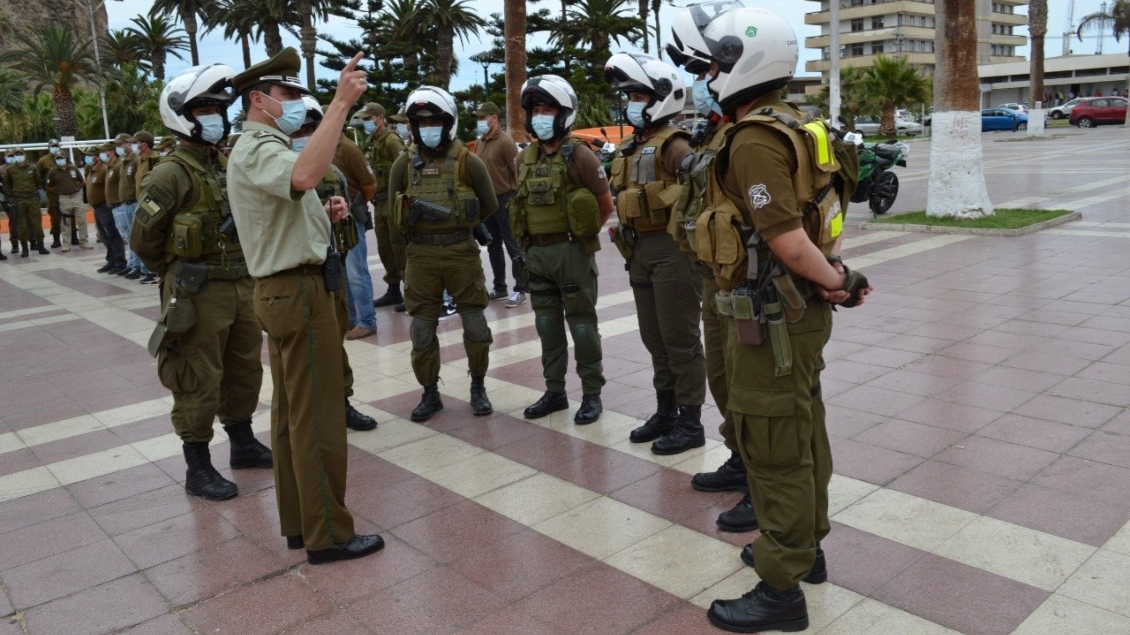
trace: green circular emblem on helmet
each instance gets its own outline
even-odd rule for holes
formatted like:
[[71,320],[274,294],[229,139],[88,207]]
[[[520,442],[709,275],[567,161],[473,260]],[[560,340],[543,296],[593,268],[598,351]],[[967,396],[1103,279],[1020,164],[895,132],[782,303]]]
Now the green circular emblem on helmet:
[[745,36],[752,38],[757,36],[758,30],[755,26],[748,26],[745,32]]

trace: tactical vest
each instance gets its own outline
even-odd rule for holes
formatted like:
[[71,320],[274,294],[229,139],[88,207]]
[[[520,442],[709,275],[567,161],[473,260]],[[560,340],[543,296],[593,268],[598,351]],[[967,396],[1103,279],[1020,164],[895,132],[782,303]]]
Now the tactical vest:
[[515,238],[522,242],[526,236],[548,234],[567,233],[578,239],[591,239],[597,235],[602,225],[598,206],[595,196],[581,184],[571,182],[567,174],[573,151],[584,142],[569,137],[552,157],[541,157],[540,144],[536,141],[526,148],[524,160],[518,171],[518,189],[512,205],[513,214],[512,223]]
[[394,131],[389,130],[386,125],[385,131],[375,138],[371,140],[369,161],[374,175],[377,180],[377,192],[384,192],[388,186],[388,178],[391,171],[391,167],[395,157],[390,159],[383,156],[383,151],[385,143],[389,136],[396,136]]
[[709,179],[712,175],[712,164],[725,142],[725,133],[733,124],[725,121],[718,126],[698,152],[687,157],[681,169],[684,175],[679,198],[673,210],[667,231],[676,241],[682,250],[697,256],[696,243],[696,226],[697,220],[705,205]]
[[[769,126],[789,139],[797,157],[797,170],[793,176],[794,195],[803,214],[803,226],[806,233],[825,255],[831,255],[842,230],[844,215],[840,197],[835,193],[832,175],[840,169],[828,130],[822,121],[802,122],[791,114],[766,107],[752,112],[723,133],[723,152],[727,153],[734,135],[745,126],[760,125]],[[747,278],[747,255],[743,227],[757,246],[758,263],[766,265],[777,261],[766,244],[749,231],[755,225],[745,212],[745,193],[730,192],[725,187],[714,160],[707,180],[706,205],[695,223],[695,247],[698,258],[712,267],[720,288],[725,291],[732,290]]]
[[[449,146],[442,160],[422,156],[414,146],[408,153],[408,184],[400,208],[404,215],[403,224],[411,233],[449,233],[477,227],[481,221],[481,208],[475,191],[467,182],[465,163],[469,151],[461,141],[455,140]],[[417,200],[429,203],[450,212],[441,214],[433,212],[418,214],[413,212],[412,203]]]
[[617,212],[620,223],[643,232],[665,229],[670,221],[672,208],[678,200],[681,190],[677,175],[668,173],[662,157],[666,142],[673,137],[690,138],[688,132],[666,125],[641,145],[637,147],[634,137],[621,144],[617,157],[612,161],[610,185],[617,194]]
[[[218,230],[230,213],[226,182],[226,156],[216,153],[217,164],[210,169],[195,156],[183,149],[178,149],[158,163],[170,162],[178,164],[186,171],[193,181],[193,190],[196,194],[195,201],[188,207],[177,212],[166,238],[166,253],[185,259],[205,261],[209,264],[228,265],[233,261],[243,262],[242,250],[237,237],[228,238]],[[141,204],[149,204],[148,199]]]

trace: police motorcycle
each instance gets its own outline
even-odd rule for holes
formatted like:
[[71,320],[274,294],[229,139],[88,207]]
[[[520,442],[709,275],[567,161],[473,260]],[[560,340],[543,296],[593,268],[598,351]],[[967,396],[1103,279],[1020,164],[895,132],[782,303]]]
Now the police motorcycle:
[[885,142],[863,143],[861,132],[850,133],[859,151],[859,181],[851,201],[857,203],[867,201],[874,216],[885,214],[893,204],[899,190],[898,177],[890,170],[895,166],[906,167],[909,154],[909,147],[906,143],[892,139]]

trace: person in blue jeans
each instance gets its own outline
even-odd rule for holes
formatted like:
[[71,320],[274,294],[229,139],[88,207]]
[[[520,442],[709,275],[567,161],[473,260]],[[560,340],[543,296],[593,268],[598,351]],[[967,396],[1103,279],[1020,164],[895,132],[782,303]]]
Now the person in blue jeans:
[[366,237],[368,228],[363,223],[357,223],[358,244],[348,251],[345,261],[347,283],[346,288],[350,314],[350,328],[345,337],[350,340],[368,337],[376,333],[377,325],[376,311],[373,305],[373,284],[368,264],[368,250]]

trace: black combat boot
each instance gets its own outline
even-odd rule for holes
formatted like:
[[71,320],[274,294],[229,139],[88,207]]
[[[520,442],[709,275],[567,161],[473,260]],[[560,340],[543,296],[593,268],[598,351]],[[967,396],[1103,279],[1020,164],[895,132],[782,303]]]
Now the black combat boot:
[[345,404],[346,416],[346,426],[351,429],[359,431],[368,431],[376,428],[378,424],[375,419],[356,410],[349,402],[347,397]]
[[557,411],[566,410],[569,406],[568,400],[565,392],[546,391],[536,402],[524,410],[524,417],[527,419],[537,419],[545,416]]
[[41,255],[47,255],[51,253],[49,249],[44,246],[44,240],[39,240],[37,241],[33,241],[33,247],[37,249],[38,253]]
[[228,434],[230,441],[230,460],[229,464],[232,469],[255,468],[272,468],[272,453],[271,449],[259,442],[252,431],[250,418],[246,421],[224,426],[224,430]]
[[711,623],[722,629],[733,632],[760,632],[770,630],[777,630],[789,632],[802,631],[808,628],[809,622],[805,597],[799,585],[787,591],[778,591],[761,580],[751,591],[736,599],[730,600],[714,600],[708,612],[708,617]]
[[[821,584],[827,581],[828,575],[825,554],[818,544],[814,564],[811,570],[801,581],[810,584]],[[751,567],[755,567],[752,543],[744,546],[740,554],[741,560],[747,565]]]
[[574,419],[575,424],[580,425],[585,425],[590,424],[598,420],[603,410],[601,396],[598,392],[597,394],[583,394],[581,406],[575,414]]
[[712,492],[725,491],[739,491],[748,492],[748,484],[744,464],[740,455],[736,452],[732,452],[730,458],[715,472],[698,473],[693,476],[691,483],[693,488],[700,491]]
[[435,413],[443,409],[443,403],[439,394],[437,384],[434,383],[425,387],[420,403],[411,413],[411,420],[415,422],[420,422],[425,421],[432,417]]
[[720,530],[729,532],[738,533],[753,531],[759,527],[752,503],[750,495],[746,494],[733,508],[720,514],[716,522]]
[[73,246],[80,244],[80,240],[78,234],[77,229],[71,229],[71,240],[70,244]]
[[692,406],[680,405],[678,419],[673,429],[670,433],[654,442],[650,450],[656,455],[672,455],[684,452],[691,449],[701,447],[705,445],[704,429],[700,421],[701,405]]
[[656,392],[657,410],[642,426],[636,428],[630,432],[630,441],[634,443],[641,443],[655,440],[669,433],[674,427],[679,414],[674,391],[664,391]]
[[470,400],[472,411],[474,416],[484,416],[493,413],[493,407],[486,393],[483,376],[471,376]]
[[11,248],[9,253],[14,254],[19,253],[19,244],[16,238],[11,238]]
[[393,285],[390,284],[386,293],[373,301],[373,306],[377,308],[388,306],[393,306],[402,303],[403,299],[399,283]]
[[208,443],[204,442],[197,442],[183,444],[183,450],[187,466],[186,479],[184,486],[187,493],[211,500],[223,500],[236,496],[238,492],[238,486],[220,475],[218,471],[212,466]]
[[7,260],[8,258],[2,251],[2,249],[0,249],[0,261]]
[[59,248],[63,246],[60,240],[60,232],[52,232],[53,242],[50,248]]
[[29,245],[28,241],[20,241],[20,245],[21,249],[20,255],[23,259],[29,256]]

